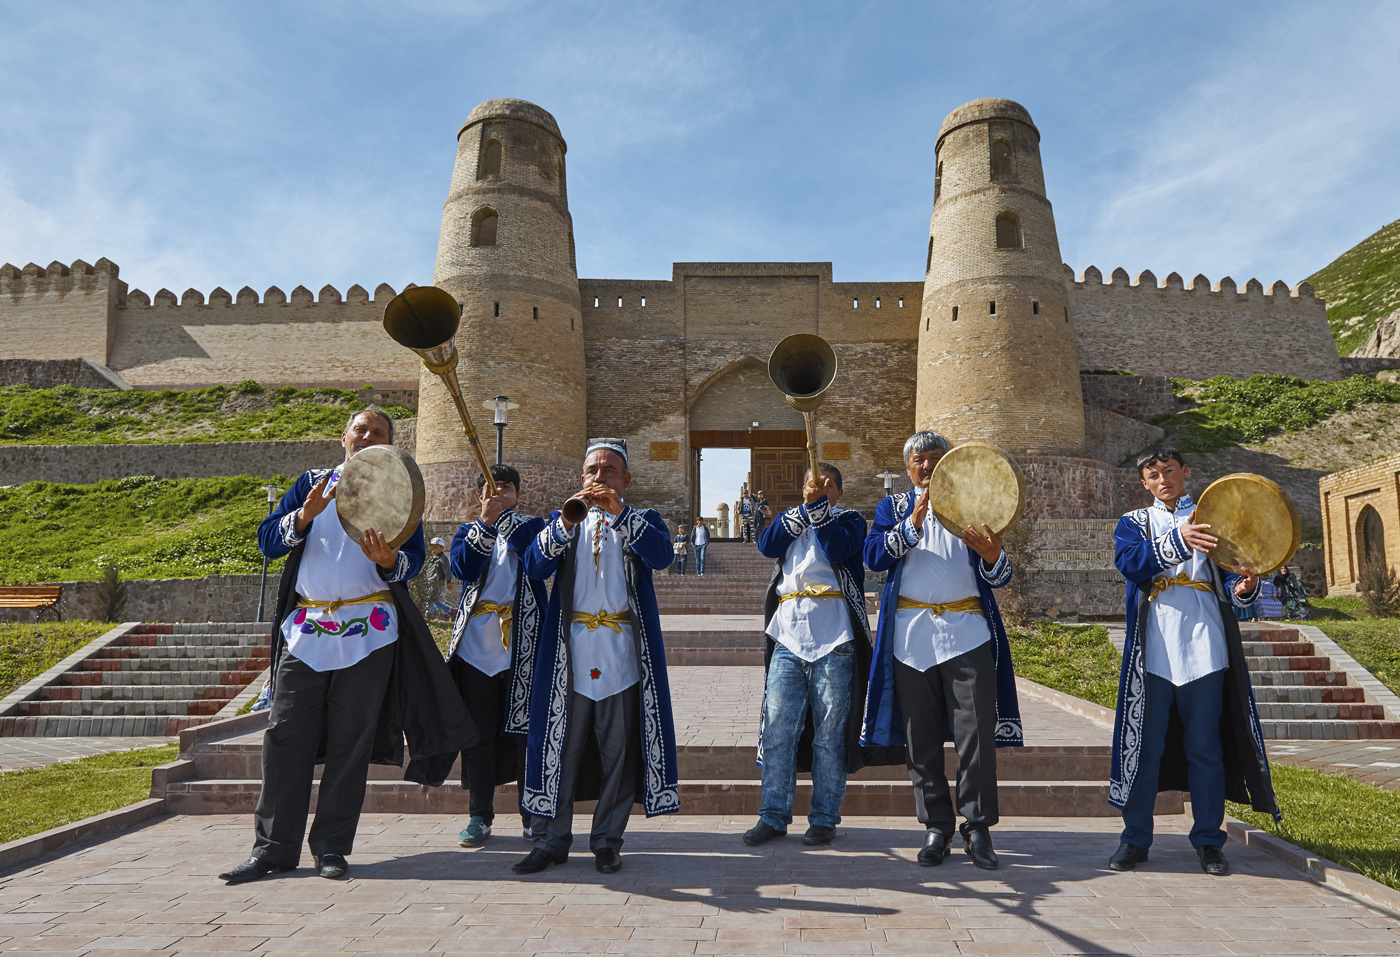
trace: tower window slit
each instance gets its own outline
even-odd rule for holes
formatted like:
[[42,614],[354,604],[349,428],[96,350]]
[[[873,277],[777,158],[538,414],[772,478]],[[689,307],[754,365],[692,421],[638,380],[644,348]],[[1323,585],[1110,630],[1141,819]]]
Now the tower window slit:
[[859,300],[857,299],[853,299],[853,309],[858,309],[859,307]]
[[501,313],[500,302],[494,302],[494,317],[500,317]]
[[623,306],[623,298],[618,296],[617,303],[617,307],[622,308]]
[[989,315],[996,315],[996,301],[988,301],[989,311]]
[[1069,322],[1068,310],[1066,305],[1064,308],[1064,318],[1065,324]]
[[641,307],[645,308],[647,304],[646,297],[641,297],[640,303]]
[[875,301],[875,308],[881,308],[881,299],[877,297]]
[[954,323],[958,320],[959,306],[953,306],[951,312],[951,318]]
[[537,306],[533,308],[533,320],[537,322],[539,321],[539,309]]
[[926,316],[926,322],[925,326],[926,332],[930,327],[930,318]]
[[904,305],[904,299],[902,296],[898,301],[898,307],[903,309]]
[[598,308],[600,303],[598,297],[594,297],[593,307]]
[[571,327],[571,331],[575,331],[575,319],[571,316],[570,323]]
[[1032,310],[1034,315],[1040,315],[1040,305],[1039,301],[1032,300]]

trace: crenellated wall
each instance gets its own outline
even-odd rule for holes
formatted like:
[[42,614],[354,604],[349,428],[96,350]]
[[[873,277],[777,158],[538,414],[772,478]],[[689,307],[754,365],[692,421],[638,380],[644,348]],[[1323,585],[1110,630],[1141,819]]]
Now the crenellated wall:
[[1100,270],[1090,265],[1078,279],[1069,266],[1063,267],[1075,323],[1080,369],[1118,369],[1142,374],[1201,379],[1220,374],[1243,378],[1259,373],[1283,373],[1308,379],[1335,380],[1345,376],[1326,316],[1326,306],[1306,281],[1291,288],[1279,280],[1266,287],[1252,278],[1241,288],[1228,276],[1213,285],[1203,274],[1187,282],[1175,271],[1159,283],[1153,273],[1145,270],[1132,280],[1123,268],[1115,269],[1106,283]]
[[119,279],[119,267],[104,257],[92,265],[78,259],[68,266],[56,261],[43,268],[32,262],[20,269],[9,263],[0,264],[0,359],[85,359],[100,365],[112,365],[108,360],[114,332],[113,316],[126,291],[126,284]]

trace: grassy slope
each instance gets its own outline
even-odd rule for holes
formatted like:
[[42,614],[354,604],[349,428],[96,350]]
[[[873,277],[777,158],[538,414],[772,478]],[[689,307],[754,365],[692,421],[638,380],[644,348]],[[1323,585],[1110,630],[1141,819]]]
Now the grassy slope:
[[0,696],[6,695],[113,627],[112,623],[84,621],[69,621],[57,623],[0,623]]
[[[42,390],[23,386],[0,387],[0,444],[87,444],[192,442],[255,440],[325,439],[338,438],[350,413],[365,406],[352,391],[332,389],[299,390],[289,387],[267,389],[252,381],[237,386],[181,391],[166,391],[82,389],[70,386]],[[393,417],[410,417],[415,413],[399,407],[387,408]]]
[[[8,546],[0,552],[0,583],[99,580],[106,563],[115,562],[124,578],[198,577],[203,575],[257,573],[262,565],[255,539],[257,526],[267,513],[261,478],[244,477],[162,480],[140,477],[82,485],[35,483],[0,489],[0,538]],[[276,481],[285,488],[288,479],[280,475]]]
[[1400,307],[1400,220],[1396,220],[1361,242],[1307,280],[1327,302],[1329,323],[1341,354],[1346,355],[1363,344],[1379,320]]
[[151,785],[151,768],[176,760],[178,745],[169,745],[94,756],[74,761],[0,774],[0,842],[6,842],[127,806],[148,797]]

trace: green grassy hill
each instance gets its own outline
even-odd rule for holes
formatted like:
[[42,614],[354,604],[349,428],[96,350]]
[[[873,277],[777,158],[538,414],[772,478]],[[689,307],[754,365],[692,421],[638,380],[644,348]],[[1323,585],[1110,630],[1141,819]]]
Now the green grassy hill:
[[1318,294],[1327,301],[1329,322],[1340,353],[1345,356],[1363,344],[1381,319],[1400,307],[1400,219],[1378,231],[1339,257],[1329,265],[1308,278]]

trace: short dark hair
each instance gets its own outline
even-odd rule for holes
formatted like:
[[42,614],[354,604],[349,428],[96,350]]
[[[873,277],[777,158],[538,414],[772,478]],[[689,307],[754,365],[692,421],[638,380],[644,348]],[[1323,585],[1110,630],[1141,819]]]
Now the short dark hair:
[[[493,480],[499,485],[510,484],[515,487],[518,493],[520,489],[521,479],[517,470],[509,465],[497,464],[490,467]],[[479,492],[485,485],[485,476],[480,473],[477,477],[476,486]]]
[[[843,479],[840,470],[835,466],[827,462],[818,462],[819,471],[831,474],[835,481],[836,486],[838,490],[843,490]],[[810,467],[806,471],[810,476]]]
[[1184,468],[1186,464],[1182,455],[1173,445],[1159,445],[1148,449],[1139,455],[1136,460],[1136,465],[1140,478],[1147,467],[1173,460]]

